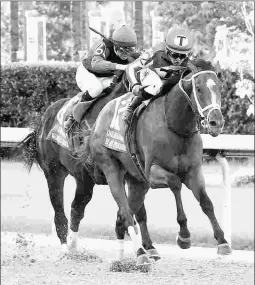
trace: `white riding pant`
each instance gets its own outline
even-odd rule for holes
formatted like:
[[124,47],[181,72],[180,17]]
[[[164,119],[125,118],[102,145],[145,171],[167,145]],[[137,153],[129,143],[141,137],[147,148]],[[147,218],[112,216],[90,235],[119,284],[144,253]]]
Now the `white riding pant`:
[[95,98],[99,96],[105,88],[109,87],[111,83],[113,80],[113,76],[107,77],[97,77],[92,73],[87,70],[81,63],[76,72],[76,81],[78,86],[83,92],[88,91],[90,96],[93,98]]
[[144,68],[139,71],[140,73],[140,81],[142,86],[149,86],[144,89],[147,93],[148,93],[154,96],[158,94],[160,90],[160,89],[163,84],[158,74],[150,69],[148,68]]

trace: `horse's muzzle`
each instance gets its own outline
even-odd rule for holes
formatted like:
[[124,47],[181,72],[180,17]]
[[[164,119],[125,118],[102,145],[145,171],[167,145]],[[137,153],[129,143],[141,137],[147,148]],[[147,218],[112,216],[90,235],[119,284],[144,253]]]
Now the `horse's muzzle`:
[[209,134],[213,136],[214,137],[218,136],[223,130],[225,121],[223,120],[218,121],[214,120],[210,120],[207,125],[208,130]]

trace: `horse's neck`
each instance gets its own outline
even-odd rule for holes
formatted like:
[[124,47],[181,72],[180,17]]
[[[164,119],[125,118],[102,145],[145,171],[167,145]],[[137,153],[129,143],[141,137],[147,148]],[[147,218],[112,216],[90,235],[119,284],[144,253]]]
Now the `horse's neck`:
[[[191,134],[195,132],[197,128],[197,118],[195,114],[192,110],[188,100],[185,96],[180,89],[178,84],[166,95],[167,97],[165,103],[165,111],[167,123],[171,131],[172,128],[176,132],[180,134]],[[186,90],[187,93],[190,94],[191,90]]]

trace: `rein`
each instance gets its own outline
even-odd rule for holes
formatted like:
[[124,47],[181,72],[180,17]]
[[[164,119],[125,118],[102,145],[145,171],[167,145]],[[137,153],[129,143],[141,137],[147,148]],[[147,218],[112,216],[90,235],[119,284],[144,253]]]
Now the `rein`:
[[[208,121],[210,113],[214,110],[220,110],[220,108],[219,104],[216,103],[216,104],[213,103],[203,108],[201,106],[198,100],[197,95],[195,84],[195,77],[200,76],[198,75],[209,73],[213,74],[217,77],[216,73],[214,71],[208,70],[205,71],[205,70],[196,73],[191,76],[191,78],[187,79],[181,79],[179,82],[179,87],[182,91],[185,96],[188,97],[189,100],[188,100],[193,112],[198,115],[199,119],[199,121],[201,121],[202,126],[205,127],[208,125]],[[182,81],[186,81],[187,82],[191,81],[192,82],[192,86],[195,102],[196,102],[197,110],[198,111],[194,110],[191,100],[188,95],[184,89],[182,85]],[[206,119],[203,113],[208,110],[209,109],[210,109],[207,115],[207,117]]]
[[[198,127],[196,131],[189,133],[180,133],[175,130],[169,123],[167,119],[166,112],[166,108],[167,96],[165,96],[164,105],[164,115],[166,120],[167,126],[170,130],[179,136],[185,138],[189,138],[193,136],[200,131],[199,122],[201,122],[202,126],[205,127],[208,125],[208,120],[210,113],[214,110],[220,110],[220,108],[219,104],[213,104],[213,103],[203,108],[201,106],[198,100],[197,95],[195,84],[195,77],[196,77],[202,74],[209,73],[215,74],[217,78],[216,72],[209,70],[205,71],[201,71],[194,74],[188,79],[180,79],[178,84],[180,89],[184,95],[188,102],[190,106],[192,111],[198,118]],[[182,83],[184,81],[188,82],[190,81],[192,82],[192,86],[195,102],[196,102],[197,110],[195,109],[191,100],[187,93],[184,89]],[[206,119],[203,113],[208,110],[209,109],[210,109],[208,113]]]

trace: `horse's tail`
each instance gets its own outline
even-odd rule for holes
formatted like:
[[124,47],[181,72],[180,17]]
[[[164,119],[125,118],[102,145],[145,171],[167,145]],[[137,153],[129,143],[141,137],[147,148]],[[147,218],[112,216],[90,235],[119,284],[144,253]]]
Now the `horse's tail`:
[[24,161],[25,167],[28,169],[29,173],[31,169],[34,162],[38,164],[39,163],[37,145],[37,130],[35,130],[29,134],[21,141],[16,145],[12,152],[11,157],[12,158],[13,158],[18,155],[22,155],[22,160]]

